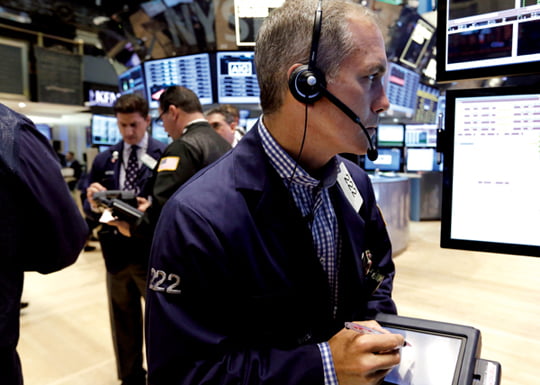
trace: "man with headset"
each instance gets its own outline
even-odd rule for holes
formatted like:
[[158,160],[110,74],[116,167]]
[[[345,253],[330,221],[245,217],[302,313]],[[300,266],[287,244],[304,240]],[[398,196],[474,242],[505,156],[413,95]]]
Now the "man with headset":
[[[389,238],[367,173],[337,154],[345,153],[377,155],[369,137],[377,127],[378,115],[390,106],[381,82],[387,66],[383,37],[370,10],[349,1],[290,0],[270,14],[259,31],[255,55],[263,115],[233,150],[182,186],[165,205],[156,230],[151,256],[147,304],[147,351],[150,384],[379,384],[391,368],[399,363],[403,336],[383,331],[373,319],[378,312],[395,313],[396,308],[391,296],[394,269]],[[343,327],[348,320],[372,327],[382,334],[360,334]]]

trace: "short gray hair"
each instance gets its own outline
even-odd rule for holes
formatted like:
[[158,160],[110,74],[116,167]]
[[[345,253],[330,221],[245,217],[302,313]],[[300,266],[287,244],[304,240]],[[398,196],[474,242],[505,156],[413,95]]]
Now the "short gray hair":
[[[308,64],[312,41],[314,17],[317,5],[317,0],[286,0],[282,7],[276,9],[266,18],[259,31],[255,49],[255,60],[260,90],[261,105],[263,112],[267,114],[275,112],[281,107],[285,93],[288,86],[287,71],[294,63]],[[352,38],[348,22],[353,14],[369,18],[377,25],[376,17],[368,8],[347,0],[329,0],[323,1],[322,10],[322,25],[316,62],[317,66],[329,82],[336,75],[343,60],[354,53],[356,47]]]

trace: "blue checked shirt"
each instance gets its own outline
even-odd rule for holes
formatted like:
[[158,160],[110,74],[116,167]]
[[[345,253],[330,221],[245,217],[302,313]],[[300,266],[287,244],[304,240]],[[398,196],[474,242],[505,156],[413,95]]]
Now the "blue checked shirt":
[[[262,146],[272,165],[291,193],[295,203],[300,210],[304,218],[308,218],[308,222],[319,261],[327,274],[329,285],[333,293],[333,301],[334,317],[337,310],[337,302],[338,286],[337,275],[340,246],[340,239],[337,220],[330,198],[328,189],[336,183],[338,167],[336,158],[330,161],[323,171],[321,180],[316,179],[307,173],[273,138],[264,125],[261,117],[258,124],[258,130],[262,140]],[[323,364],[325,385],[338,385],[330,349],[327,342],[318,343],[321,354]]]

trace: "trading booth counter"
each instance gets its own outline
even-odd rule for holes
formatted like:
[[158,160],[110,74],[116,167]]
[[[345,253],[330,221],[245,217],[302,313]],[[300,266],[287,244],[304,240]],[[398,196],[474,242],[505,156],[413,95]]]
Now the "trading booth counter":
[[384,217],[392,244],[393,251],[393,255],[397,255],[406,249],[409,239],[410,203],[410,183],[407,177],[378,175],[370,175],[374,189],[376,198]]

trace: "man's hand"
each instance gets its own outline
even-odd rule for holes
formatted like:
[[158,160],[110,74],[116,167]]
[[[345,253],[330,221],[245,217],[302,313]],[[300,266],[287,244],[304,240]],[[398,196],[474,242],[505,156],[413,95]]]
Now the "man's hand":
[[117,227],[118,231],[123,235],[127,237],[131,237],[130,226],[128,222],[121,220],[116,219],[107,223],[107,225],[113,226]]
[[149,200],[142,197],[137,197],[137,201],[138,207],[136,208],[140,211],[144,212],[151,206],[151,202]]
[[400,347],[403,346],[404,340],[403,336],[384,331],[376,321],[359,322],[360,323],[383,332],[383,334],[360,334],[354,331],[346,329],[341,330],[328,341],[332,354],[336,373],[340,385],[374,385],[382,383],[384,378],[394,366],[398,365],[400,361]]
[[86,193],[87,199],[93,211],[97,211],[97,206],[93,198],[94,193],[101,191],[106,191],[107,189],[99,183],[95,182],[94,182],[87,188]]

